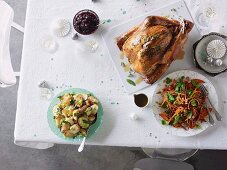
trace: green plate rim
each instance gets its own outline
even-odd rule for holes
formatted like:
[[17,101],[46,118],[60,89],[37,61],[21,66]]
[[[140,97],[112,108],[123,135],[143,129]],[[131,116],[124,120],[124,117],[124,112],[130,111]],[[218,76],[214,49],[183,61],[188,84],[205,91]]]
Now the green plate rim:
[[[59,101],[58,97],[61,96],[66,93],[77,94],[79,93],[90,94],[95,97],[97,98],[93,93],[87,90],[79,88],[69,88],[71,89],[67,89],[57,94],[52,100],[48,108],[47,114],[47,118],[49,126],[52,132],[56,135],[62,139],[72,142],[78,142],[82,141],[83,137],[70,138],[64,137],[64,135],[59,131],[61,130],[57,127],[53,118],[52,110],[54,106],[58,103],[59,103]],[[91,129],[89,129],[89,133],[88,134],[87,139],[89,139],[98,131],[102,124],[103,120],[103,108],[98,98],[98,104],[99,108],[97,114],[97,119],[95,123],[91,127]]]

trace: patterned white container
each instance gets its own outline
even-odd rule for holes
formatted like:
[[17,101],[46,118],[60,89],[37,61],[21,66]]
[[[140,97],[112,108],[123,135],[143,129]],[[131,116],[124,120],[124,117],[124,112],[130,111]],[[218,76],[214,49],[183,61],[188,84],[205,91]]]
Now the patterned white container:
[[226,51],[226,47],[224,42],[220,40],[213,40],[208,44],[207,48],[207,52],[210,57],[217,59],[221,58],[225,55]]
[[70,22],[64,19],[57,19],[59,20],[54,20],[52,23],[50,28],[52,33],[56,36],[59,37],[63,37],[69,34],[70,30],[71,30],[71,26]]

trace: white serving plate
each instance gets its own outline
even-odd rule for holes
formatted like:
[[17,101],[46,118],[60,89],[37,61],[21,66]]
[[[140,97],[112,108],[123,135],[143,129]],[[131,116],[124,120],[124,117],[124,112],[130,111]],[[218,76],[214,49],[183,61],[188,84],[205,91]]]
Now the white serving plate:
[[217,110],[218,106],[218,97],[215,88],[211,82],[204,76],[196,72],[188,70],[180,70],[182,71],[177,71],[170,74],[166,76],[158,83],[153,95],[152,102],[152,109],[155,117],[158,123],[159,125],[160,123],[161,128],[170,134],[177,136],[181,136],[184,137],[189,136],[193,136],[198,134],[202,132],[208,128],[209,126],[208,119],[207,122],[203,122],[200,129],[196,128],[187,130],[187,131],[182,128],[175,128],[171,126],[163,125],[161,123],[162,118],[159,115],[160,113],[164,111],[157,103],[158,102],[160,103],[162,100],[162,98],[160,94],[156,94],[164,88],[165,84],[165,83],[162,82],[168,77],[172,79],[177,79],[181,77],[182,76],[189,77],[190,79],[194,79],[194,78],[203,80],[205,82],[204,85],[207,89],[209,93],[209,96],[208,96],[211,101],[213,105]]
[[[104,33],[103,34],[103,38],[108,49],[109,53],[116,68],[120,76],[125,88],[128,93],[133,93],[150,85],[148,84],[143,81],[135,86],[133,86],[127,82],[128,76],[128,72],[125,72],[122,66],[121,67],[121,62],[128,63],[127,59],[125,57],[122,61],[121,57],[121,53],[116,44],[116,37],[117,37],[126,32],[131,28],[139,24],[144,21],[144,19],[148,16],[154,15],[159,16],[168,16],[174,18],[178,17],[182,17],[191,21],[193,21],[193,20],[184,1],[178,1],[162,8],[143,14],[143,15],[128,21],[116,26],[109,29]],[[167,74],[174,71],[183,69],[187,69],[193,67],[192,49],[192,45],[199,39],[200,35],[195,25],[194,27],[190,33],[184,50],[185,54],[184,58],[173,62],[170,67],[166,73]],[[135,81],[139,76],[137,73],[136,76],[132,78],[129,78]]]

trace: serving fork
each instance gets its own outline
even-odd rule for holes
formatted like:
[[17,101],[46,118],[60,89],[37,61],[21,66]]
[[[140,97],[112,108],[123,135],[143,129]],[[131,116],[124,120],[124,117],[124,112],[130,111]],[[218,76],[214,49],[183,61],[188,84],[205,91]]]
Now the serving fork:
[[212,111],[214,113],[216,118],[218,121],[222,121],[222,116],[220,114],[215,108],[212,104],[208,96],[209,94],[209,93],[205,86],[203,85],[201,85],[200,88],[202,91],[207,97],[206,101],[206,105],[209,105],[212,109],[211,113]]

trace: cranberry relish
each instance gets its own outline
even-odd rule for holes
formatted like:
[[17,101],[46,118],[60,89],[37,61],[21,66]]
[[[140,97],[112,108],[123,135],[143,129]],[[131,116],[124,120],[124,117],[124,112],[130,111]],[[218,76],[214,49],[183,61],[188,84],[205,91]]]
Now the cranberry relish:
[[79,11],[75,16],[73,20],[73,25],[75,30],[79,33],[83,35],[88,35],[94,33],[97,29],[100,21],[98,16],[94,11],[88,10],[87,9],[85,10]]

